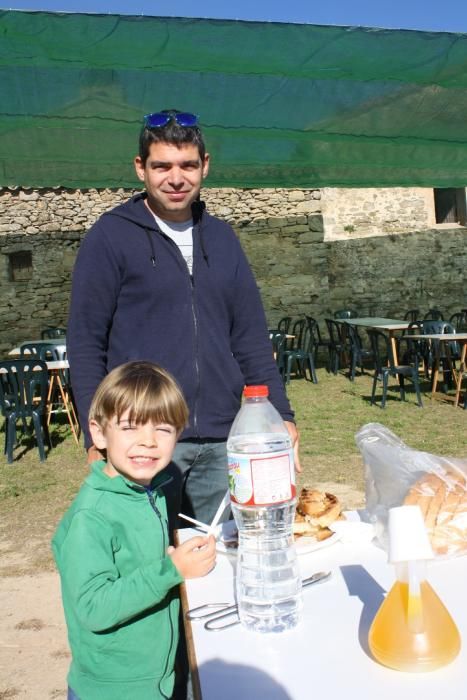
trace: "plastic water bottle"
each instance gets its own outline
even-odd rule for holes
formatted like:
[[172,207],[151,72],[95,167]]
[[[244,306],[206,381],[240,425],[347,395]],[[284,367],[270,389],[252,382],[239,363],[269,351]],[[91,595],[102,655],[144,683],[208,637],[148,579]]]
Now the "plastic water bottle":
[[280,415],[268,400],[268,386],[249,386],[244,389],[244,402],[231,428],[227,444],[232,509],[239,533],[239,543],[236,578],[237,603],[241,622],[247,629],[260,632],[279,632],[293,627],[298,623],[302,607],[302,587],[298,561],[293,541],[292,527],[295,513],[296,497],[293,451],[290,436]]

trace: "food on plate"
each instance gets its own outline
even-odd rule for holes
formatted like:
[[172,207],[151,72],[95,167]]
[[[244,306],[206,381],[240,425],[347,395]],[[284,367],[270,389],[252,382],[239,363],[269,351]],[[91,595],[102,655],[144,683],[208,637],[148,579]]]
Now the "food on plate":
[[329,525],[341,517],[342,507],[337,496],[308,487],[303,487],[298,500],[293,528],[294,535],[296,539],[300,537],[312,537],[318,541],[324,540],[334,533],[329,529]]
[[404,500],[404,505],[418,505],[421,509],[433,549],[436,554],[459,554],[467,551],[467,476],[459,470],[448,469],[443,472],[437,473],[427,473],[411,486]]

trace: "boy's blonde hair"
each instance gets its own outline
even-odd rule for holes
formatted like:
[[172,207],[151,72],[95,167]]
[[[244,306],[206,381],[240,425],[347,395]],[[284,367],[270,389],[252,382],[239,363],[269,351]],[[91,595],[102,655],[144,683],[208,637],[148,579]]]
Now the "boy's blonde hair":
[[158,365],[144,361],[133,361],[119,366],[112,370],[100,383],[92,401],[89,413],[89,420],[95,420],[103,430],[106,426],[115,416],[118,422],[122,415],[128,410],[128,418],[131,423],[144,424],[150,421],[157,423],[166,423],[175,427],[179,433],[187,426],[189,411],[181,390],[172,375]]

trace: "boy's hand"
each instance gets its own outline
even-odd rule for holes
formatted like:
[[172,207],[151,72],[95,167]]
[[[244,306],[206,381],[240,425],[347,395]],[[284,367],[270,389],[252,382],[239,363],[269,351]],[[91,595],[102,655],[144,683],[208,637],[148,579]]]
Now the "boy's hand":
[[197,536],[185,542],[177,547],[169,547],[167,551],[179,573],[186,579],[200,577],[205,575],[211,571],[215,564],[216,556],[216,540],[212,534],[207,537]]

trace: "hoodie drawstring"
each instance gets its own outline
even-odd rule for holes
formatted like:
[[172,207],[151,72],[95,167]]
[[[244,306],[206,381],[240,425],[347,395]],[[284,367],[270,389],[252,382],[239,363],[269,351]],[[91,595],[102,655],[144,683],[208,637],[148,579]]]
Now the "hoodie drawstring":
[[151,254],[150,258],[153,268],[157,267],[156,266],[156,261],[154,243],[153,237],[151,234],[151,230],[145,227],[145,231],[148,238],[151,249],[152,254]]
[[[153,268],[157,267],[156,266],[156,258],[155,253],[154,238],[152,234],[152,229],[145,227],[144,229],[148,239],[150,246],[151,250],[151,254],[150,258]],[[200,245],[204,261],[209,268],[209,260],[207,252],[205,248],[204,240],[203,236],[202,227],[199,225]]]

